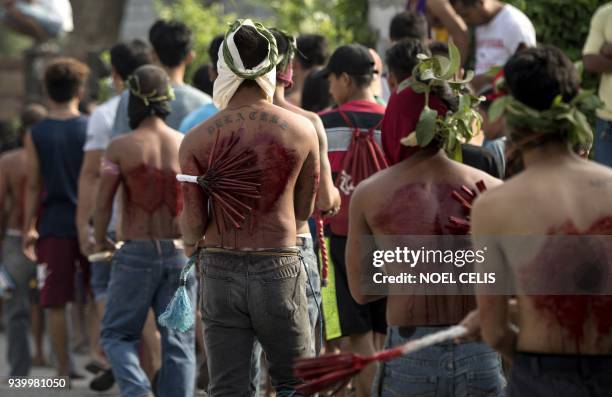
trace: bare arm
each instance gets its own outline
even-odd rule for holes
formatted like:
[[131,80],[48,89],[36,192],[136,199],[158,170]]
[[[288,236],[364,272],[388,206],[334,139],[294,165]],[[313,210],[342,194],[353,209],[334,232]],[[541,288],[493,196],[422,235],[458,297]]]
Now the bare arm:
[[341,199],[339,191],[335,185],[332,177],[331,168],[328,155],[328,146],[326,133],[322,122],[319,116],[315,114],[315,118],[313,121],[318,138],[320,162],[320,182],[316,204],[317,209],[325,213],[336,208],[340,207]]
[[459,48],[461,54],[462,64],[466,61],[468,55],[470,38],[467,26],[461,17],[457,13],[451,5],[449,0],[431,0],[427,2],[427,7],[432,14],[439,19],[444,26],[445,26],[453,40],[454,44]]
[[97,194],[94,217],[94,228],[95,250],[99,252],[112,247],[108,247],[106,235],[107,229],[111,218],[114,198],[121,181],[120,164],[120,160],[118,154],[118,148],[121,143],[114,139],[109,145],[104,155],[103,163],[100,168],[100,175],[99,188]]
[[[184,200],[184,206],[179,220],[184,242],[186,247],[185,253],[189,256],[195,251],[197,245],[204,237],[208,221],[208,217],[207,206],[209,198],[204,192],[199,185],[191,183],[183,183],[182,187]],[[189,136],[182,143],[179,150],[179,159],[182,174],[195,175],[200,175],[200,171],[189,147]]]
[[36,213],[40,205],[41,179],[39,160],[38,155],[32,140],[31,133],[27,133],[24,138],[24,145],[27,157],[27,182],[25,194],[25,204],[24,213],[23,234],[22,247],[26,256],[36,262],[36,256],[34,252],[34,245],[37,238],[37,234],[35,229],[36,217]]
[[93,215],[96,204],[96,197],[99,186],[100,178],[100,165],[103,153],[102,150],[85,151],[84,159],[79,178],[78,187],[78,198],[76,219],[79,238],[80,248],[83,254],[87,256],[92,253],[94,248],[90,236],[90,221]]
[[583,63],[585,70],[590,72],[599,74],[606,73],[612,73],[612,58],[601,54],[584,54],[583,57]]
[[372,232],[369,227],[365,218],[363,210],[364,203],[366,199],[366,195],[363,190],[363,186],[359,185],[352,195],[350,204],[349,223],[349,231],[345,253],[345,259],[347,270],[349,288],[354,299],[360,304],[365,304],[382,298],[385,296],[371,295],[367,295],[362,292],[362,283],[364,276],[364,270],[372,266],[371,254],[375,249],[373,238],[368,238],[365,236],[372,236]]
[[309,152],[303,164],[295,186],[294,201],[294,210],[297,221],[307,221],[313,212],[315,207],[315,200],[319,184],[320,174],[320,164],[318,143],[313,133],[309,142]]
[[[477,289],[477,299],[482,337],[486,343],[510,360],[513,358],[516,348],[518,332],[511,322],[509,306],[511,297],[488,292],[480,285]],[[489,200],[477,200],[471,214],[472,233],[475,249],[487,248],[486,260],[481,264],[477,264],[476,269],[480,272],[494,272],[498,281],[511,275],[509,271],[499,244],[493,236],[501,234],[496,221],[496,206]]]

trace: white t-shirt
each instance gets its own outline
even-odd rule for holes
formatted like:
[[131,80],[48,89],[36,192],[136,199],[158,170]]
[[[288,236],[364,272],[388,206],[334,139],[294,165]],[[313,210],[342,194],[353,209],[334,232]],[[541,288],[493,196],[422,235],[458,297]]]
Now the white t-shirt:
[[36,0],[35,4],[39,5],[46,13],[49,19],[53,20],[57,22],[61,23],[63,32],[70,32],[74,29],[73,22],[72,8],[69,0]]
[[84,151],[102,150],[106,149],[111,139],[114,120],[116,115],[118,106],[120,101],[120,96],[116,95],[102,104],[96,107],[90,116],[87,127],[87,139],[84,147]]
[[515,53],[521,43],[530,46],[536,46],[536,36],[534,26],[526,15],[518,9],[510,4],[506,4],[488,24],[476,27],[476,62],[475,71],[476,75],[487,73],[492,67],[504,65],[509,58]]

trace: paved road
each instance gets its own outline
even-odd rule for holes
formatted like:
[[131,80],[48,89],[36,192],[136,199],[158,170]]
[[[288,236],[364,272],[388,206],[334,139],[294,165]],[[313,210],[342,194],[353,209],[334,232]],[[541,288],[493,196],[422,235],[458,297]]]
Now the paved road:
[[[6,334],[0,331],[0,397],[62,397],[66,396],[71,397],[119,397],[119,390],[116,385],[106,393],[100,393],[92,391],[88,388],[89,383],[94,376],[86,372],[84,368],[88,361],[88,356],[80,354],[73,355],[78,372],[87,376],[84,380],[73,381],[71,390],[32,389],[11,389],[6,383],[6,377],[8,373],[8,366],[6,360]],[[34,367],[31,372],[31,376],[55,376],[55,371],[49,367]],[[201,391],[196,393],[194,397],[204,397],[207,395]]]
[[[85,380],[74,381],[70,390],[32,389],[20,389],[18,390],[9,388],[6,382],[6,378],[8,371],[8,366],[6,360],[6,335],[3,331],[0,335],[0,377],[2,377],[0,381],[0,396],[5,397],[61,397],[65,396],[76,397],[119,397],[119,391],[116,385],[108,392],[103,393],[99,393],[89,390],[88,385],[93,376],[88,373],[83,369],[88,361],[87,355],[75,354],[74,357],[76,367],[80,373],[87,376]],[[31,374],[33,376],[55,376],[55,371],[49,367],[33,367]]]

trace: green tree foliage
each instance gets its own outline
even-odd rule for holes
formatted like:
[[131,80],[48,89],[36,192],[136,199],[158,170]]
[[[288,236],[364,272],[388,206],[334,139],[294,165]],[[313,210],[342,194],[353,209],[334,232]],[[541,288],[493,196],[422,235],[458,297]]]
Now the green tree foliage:
[[538,42],[555,45],[564,51],[572,60],[576,61],[580,59],[582,49],[589,31],[591,17],[599,6],[605,4],[608,0],[506,0],[506,2],[512,4],[523,11],[531,20],[536,30]]
[[376,41],[376,36],[368,24],[368,0],[305,0],[301,1],[291,0],[258,0],[262,6],[270,8],[277,17],[272,21],[266,22],[291,34],[306,33],[318,33],[327,37],[332,47],[347,43],[358,42],[372,47]]
[[[581,68],[580,62],[582,55],[582,49],[589,33],[590,21],[597,8],[606,3],[608,0],[505,0],[506,2],[514,5],[525,13],[531,20],[536,30],[538,43],[551,44],[557,46]],[[600,77],[589,73],[582,73],[582,86],[591,89],[597,86]]]
[[194,49],[196,57],[193,63],[188,67],[187,74],[189,78],[198,67],[208,63],[209,59],[208,52],[208,48],[211,41],[216,35],[224,33],[227,29],[229,23],[236,19],[236,15],[230,14],[224,14],[222,6],[217,4],[205,5],[205,1],[195,0],[181,0],[165,1],[157,0],[157,6],[160,17],[166,19],[175,19],[183,22],[194,32]]

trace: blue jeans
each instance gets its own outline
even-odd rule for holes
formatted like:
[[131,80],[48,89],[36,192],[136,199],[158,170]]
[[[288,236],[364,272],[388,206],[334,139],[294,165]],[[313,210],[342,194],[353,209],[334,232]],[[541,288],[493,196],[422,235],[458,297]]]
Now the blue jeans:
[[599,118],[597,117],[594,140],[594,160],[599,163],[612,167],[612,121]]
[[91,262],[91,288],[96,302],[102,300],[106,300],[112,265],[112,261],[100,261],[96,262]]
[[[136,240],[127,242],[115,253],[112,263],[113,269],[108,289],[108,299],[102,323],[101,339],[123,397],[142,396],[152,392],[150,382],[140,366],[138,354],[138,346],[149,308],[153,308],[156,318],[164,311],[179,286],[181,270],[187,260],[182,250],[176,249],[173,240]],[[165,327],[158,327],[161,336],[162,364],[157,380],[157,385],[153,385],[159,397],[174,396],[192,397],[194,392],[196,362],[195,357],[195,331],[192,329],[184,333],[170,330]],[[195,303],[195,277],[191,273],[187,286],[191,301]]]
[[[472,342],[456,344],[451,340],[407,355],[382,364],[373,387],[373,396],[390,397],[398,396],[407,397],[504,397],[504,387],[505,381],[502,375],[501,362],[499,355],[483,343]],[[409,341],[443,329],[445,327],[417,327],[411,335],[400,335],[400,327],[390,326],[387,333],[385,348],[395,347]]]
[[311,355],[319,354],[321,347],[320,338],[316,338],[316,328],[321,318],[321,281],[318,268],[318,261],[313,246],[313,238],[303,238],[303,245],[298,247],[301,253],[307,276],[306,283],[306,292],[308,304],[308,312],[312,335],[312,344]]

